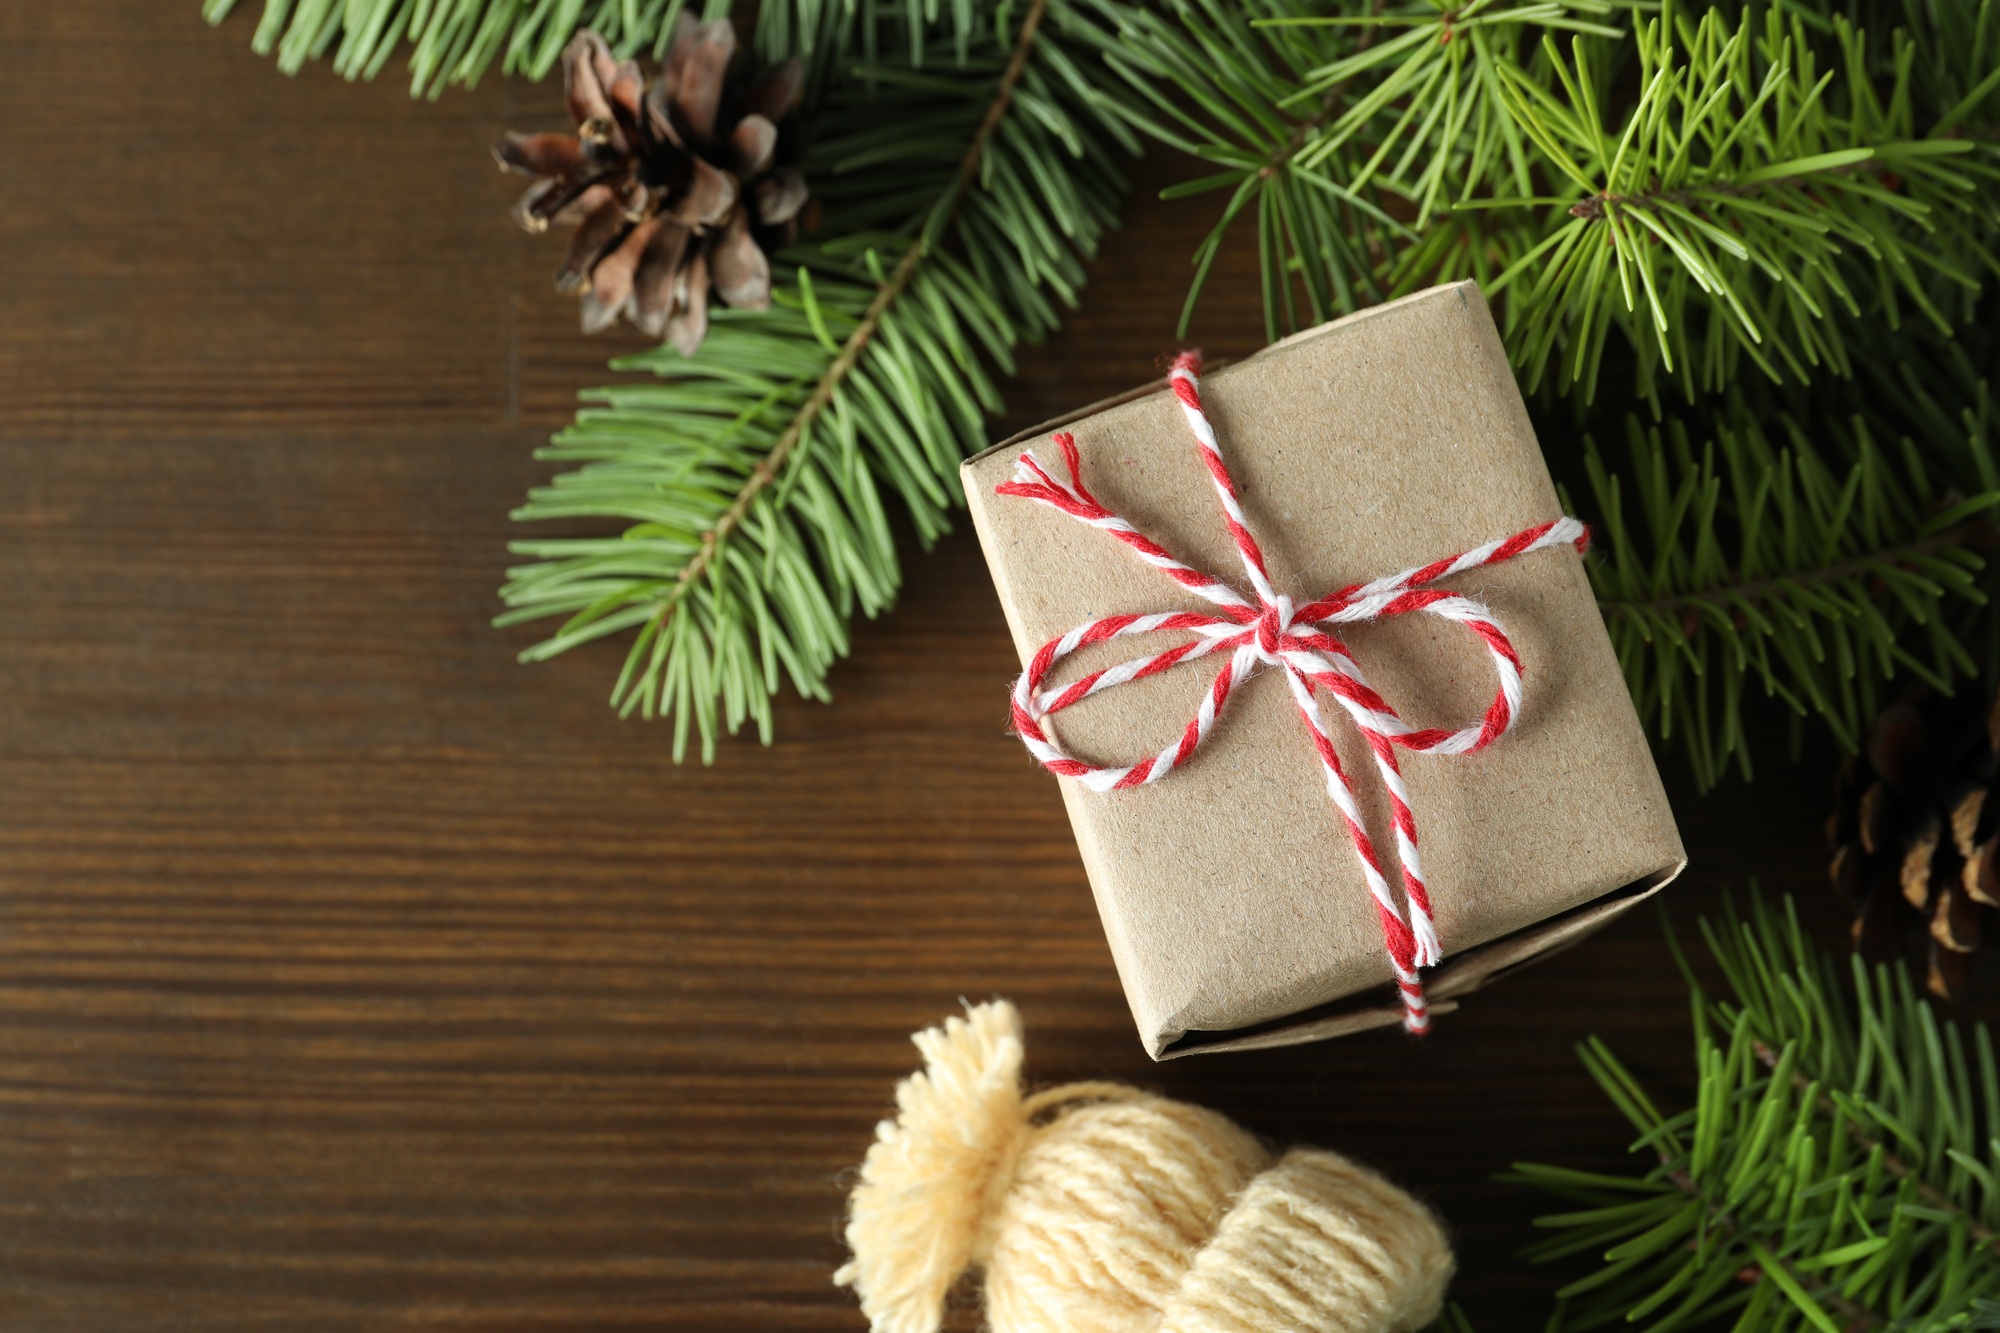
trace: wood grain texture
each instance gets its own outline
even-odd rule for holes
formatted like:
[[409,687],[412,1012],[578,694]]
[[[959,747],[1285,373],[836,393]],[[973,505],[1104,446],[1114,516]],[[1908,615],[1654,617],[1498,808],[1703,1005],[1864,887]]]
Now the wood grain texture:
[[[532,669],[512,660],[534,633],[492,631],[512,506],[547,470],[530,456],[621,342],[584,340],[548,283],[557,250],[514,233],[484,145],[500,128],[557,124],[554,92],[496,81],[429,105],[315,70],[290,81],[247,50],[251,13],[210,32],[189,0],[0,6],[0,402],[0,1327],[28,1330],[859,1329],[851,1299],[831,1287],[845,1181],[914,1054],[905,1037],[969,997],[1009,994],[1025,1009],[1037,1077],[1118,1076],[1217,1106],[1277,1140],[1322,1142],[1375,1162],[1437,1203],[1457,1230],[1464,1302],[1485,1328],[1528,1327],[1550,1284],[1512,1260],[1537,1202],[1489,1178],[1520,1157],[1614,1165],[1626,1139],[1570,1055],[1573,1040],[1599,1030],[1672,1097],[1689,1082],[1683,994],[1648,915],[1473,1002],[1421,1047],[1382,1033],[1304,1050],[1151,1066],[1134,1040],[1055,789],[1004,732],[1003,690],[1016,665],[975,545],[963,530],[914,563],[900,608],[860,633],[829,707],[784,701],[777,745],[727,744],[713,768],[673,766],[664,734],[604,708],[619,649],[608,644]],[[1150,165],[1133,222],[1094,267],[1085,310],[1025,364],[995,435],[1146,378],[1169,343],[1190,253],[1213,201],[1157,206]],[[1812,762],[1705,801],[1672,778],[1695,868],[1671,900],[1685,917],[1727,880],[1799,888],[1830,939],[1817,838],[1823,768]],[[1213,353],[1244,353],[1261,340],[1247,245],[1218,273],[1197,334]]]

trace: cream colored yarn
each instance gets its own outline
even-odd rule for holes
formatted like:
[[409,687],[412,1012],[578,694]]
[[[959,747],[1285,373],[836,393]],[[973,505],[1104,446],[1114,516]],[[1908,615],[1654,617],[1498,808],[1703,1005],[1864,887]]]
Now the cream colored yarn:
[[1455,1263],[1441,1227],[1427,1208],[1378,1176],[1329,1151],[1297,1148],[1277,1158],[1248,1133],[1220,1114],[1113,1083],[1079,1083],[1022,1096],[1022,1024],[1012,1004],[997,1000],[914,1036],[927,1065],[897,1088],[898,1119],[881,1123],[852,1196],[846,1236],[854,1257],[834,1277],[856,1291],[876,1333],[937,1333],[953,1283],[969,1268],[983,1269],[987,1320],[994,1333],[1393,1333],[1420,1328],[1436,1318]]

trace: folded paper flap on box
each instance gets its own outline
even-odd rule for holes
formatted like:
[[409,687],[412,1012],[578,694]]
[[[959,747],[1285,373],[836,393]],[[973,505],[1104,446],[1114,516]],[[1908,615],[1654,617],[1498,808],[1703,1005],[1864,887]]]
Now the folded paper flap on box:
[[[1277,587],[1301,601],[1465,549],[1560,515],[1555,495],[1484,302],[1469,283],[1421,294],[1331,325],[1203,378],[1203,397]],[[1181,1034],[1254,1028],[1375,987],[1389,978],[1373,906],[1283,682],[1267,674],[1233,695],[1210,742],[1167,782],[1103,795],[1060,783],[1129,999],[1155,1056]],[[1679,839],[1578,557],[1545,550],[1447,585],[1487,602],[1525,661],[1526,700],[1517,728],[1488,750],[1455,759],[1416,755],[1403,765],[1446,956],[1519,932],[1680,865]],[[982,453],[964,467],[972,512],[1023,661],[1051,638],[1108,613],[1195,609],[1202,605],[1102,533],[1036,505],[992,494],[1037,435]],[[1073,420],[1086,480],[1104,502],[1191,565],[1227,577],[1239,567],[1177,402],[1155,389]],[[1410,616],[1342,633],[1374,684],[1414,725],[1457,727],[1477,719],[1494,687],[1485,649],[1460,626]],[[1063,742],[1094,760],[1126,762],[1152,752],[1185,726],[1210,672],[1189,666],[1103,694],[1061,716]],[[1336,745],[1349,772],[1372,771],[1360,738],[1336,724]],[[1386,803],[1375,784],[1358,782],[1366,821],[1386,828]],[[1130,647],[1076,663],[1084,671],[1132,654]]]
[[[1548,921],[1451,958],[1426,980],[1434,1016],[1454,1012],[1459,999],[1528,965],[1574,947],[1664,888],[1686,867],[1683,860],[1650,877]],[[1190,1055],[1297,1045],[1399,1024],[1404,1014],[1392,994],[1370,993],[1251,1028],[1232,1031],[1158,1034],[1163,1040],[1147,1047],[1154,1059],[1165,1060]]]

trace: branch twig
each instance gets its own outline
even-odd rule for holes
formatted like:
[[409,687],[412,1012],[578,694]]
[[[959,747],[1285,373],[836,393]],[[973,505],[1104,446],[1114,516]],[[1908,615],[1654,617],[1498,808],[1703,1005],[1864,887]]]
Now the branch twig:
[[1711,196],[1752,197],[1774,186],[1789,186],[1811,179],[1864,173],[1881,177],[1894,177],[1885,164],[1873,160],[1831,168],[1811,175],[1780,176],[1748,185],[1724,182],[1669,191],[1651,190],[1621,195],[1602,192],[1589,195],[1569,207],[1570,216],[1599,222],[1617,208],[1643,208],[1651,211],[1663,204],[1692,204]]
[[[1284,144],[1258,171],[1258,180],[1268,179],[1284,167],[1304,146],[1313,133],[1328,122],[1340,107],[1355,76],[1351,74],[1328,90],[1317,111],[1298,122]],[[1356,43],[1354,55],[1359,55],[1367,50],[1372,43],[1377,30],[1370,26],[1365,28]],[[1369,12],[1371,16],[1379,15],[1384,0],[1373,0]]]
[[1600,610],[1607,616],[1646,613],[1679,620],[1698,615],[1707,605],[1724,598],[1759,604],[1784,588],[1802,582],[1826,583],[1864,574],[1883,563],[1896,564],[1955,545],[1976,545],[1988,548],[2000,541],[2000,535],[1983,516],[1974,516],[1926,539],[1797,574],[1771,576],[1717,585],[1706,590],[1652,599],[1599,598]]
[[[905,293],[929,251],[925,232],[919,232],[887,279],[881,284],[854,331],[850,334],[808,398],[712,526],[702,534],[698,550],[683,567],[652,618],[655,628],[664,624],[692,586],[713,564],[725,540],[744,520],[757,496],[775,480],[810,425],[831,403],[837,391],[879,329],[888,309]],[[977,171],[990,140],[1012,102],[1046,10],[1046,0],[1034,0],[1022,22],[1012,54],[990,104],[933,216],[953,213]]]
[[[1847,1125],[1849,1138],[1858,1147],[1871,1152],[1879,1149],[1882,1153],[1883,1169],[1898,1180],[1911,1180],[1925,1206],[1963,1218],[1967,1227],[1967,1233],[1980,1247],[1993,1248],[2000,1239],[2000,1233],[1971,1216],[1917,1172],[1900,1156],[1850,1118]],[[1779,1053],[1762,1040],[1752,1039],[1752,1049],[1758,1060],[1768,1068],[1775,1069],[1779,1059]],[[1821,1090],[1816,1097],[1816,1108],[1830,1119],[1837,1115],[1838,1108],[1827,1094]],[[1794,1070],[1792,1081],[1794,1089],[1801,1092],[1816,1083]]]
[[[1842,1318],[1844,1333],[1865,1333],[1883,1326],[1887,1321],[1872,1310],[1846,1298],[1830,1288],[1814,1291],[1811,1283],[1783,1258],[1765,1251],[1771,1259],[1801,1290],[1810,1294],[1828,1310]],[[1667,1179],[1686,1196],[1700,1203],[1705,1210],[1708,1223],[1717,1230],[1732,1234],[1741,1234],[1741,1227],[1732,1215],[1712,1202],[1685,1171],[1676,1169],[1668,1172]],[[1739,1274],[1739,1279],[1747,1280],[1761,1270],[1757,1265]],[[1663,1153],[1661,1160],[1663,1165],[1669,1161]]]

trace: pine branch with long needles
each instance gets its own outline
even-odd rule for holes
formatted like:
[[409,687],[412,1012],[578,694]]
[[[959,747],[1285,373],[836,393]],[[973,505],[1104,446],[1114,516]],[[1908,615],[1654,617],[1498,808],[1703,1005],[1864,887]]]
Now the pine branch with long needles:
[[1137,147],[1090,78],[1086,22],[1063,0],[1004,7],[959,63],[951,34],[934,26],[924,68],[893,31],[877,44],[884,62],[845,70],[829,88],[808,173],[826,207],[825,240],[790,252],[769,312],[722,311],[697,357],[660,349],[616,364],[653,378],[606,387],[542,456],[580,465],[532,494],[519,519],[615,519],[629,524],[621,537],[522,540],[512,548],[537,562],[511,571],[503,624],[562,614],[563,626],[525,655],[539,660],[620,631],[635,631],[612,701],[621,711],[673,716],[677,757],[695,731],[708,758],[718,732],[752,720],[769,740],[772,696],[786,679],[805,696],[826,697],[826,672],[847,649],[851,615],[877,613],[892,602],[900,580],[890,496],[921,544],[940,536],[959,502],[957,463],[984,443],[985,421],[1001,406],[992,374],[1011,370],[1014,346],[1050,332],[1083,283],[1083,262],[1115,219],[1122,186],[1117,154]]
[[[328,59],[336,73],[349,80],[373,80],[399,50],[407,48],[412,95],[436,99],[447,86],[471,87],[498,61],[502,73],[540,80],[554,69],[566,44],[577,31],[588,28],[603,36],[619,56],[663,55],[683,9],[706,21],[730,15],[733,0],[266,0],[251,40],[255,52],[275,56],[282,71],[294,75],[312,61]],[[990,14],[991,5],[955,0],[941,13],[941,0],[916,0],[858,5],[855,0],[777,0],[755,7],[755,44],[769,59],[832,54],[843,64],[880,57],[885,38],[902,43],[918,65],[940,27],[951,32],[953,53],[963,59],[978,22]],[[239,0],[203,0],[202,16],[219,25],[236,9]]]
[[1584,438],[1584,490],[1565,500],[1600,530],[1590,576],[1636,703],[1649,728],[1685,752],[1699,786],[1712,786],[1732,767],[1749,777],[1748,694],[1773,696],[1796,718],[1819,717],[1847,751],[1857,748],[1893,679],[1914,676],[1949,694],[1957,681],[2000,668],[1989,602],[2000,590],[1988,558],[2000,538],[2000,461],[1989,388],[1993,350],[1976,330],[1949,339],[1915,330],[1894,338],[1878,331],[1882,351],[1865,357],[1862,377],[1790,389],[1752,384],[1723,398],[1712,411],[1689,411],[1654,425],[1628,420],[1621,459]]
[[1988,1029],[1940,1020],[1900,969],[1837,961],[1808,942],[1788,899],[1780,909],[1754,896],[1748,913],[1702,923],[1703,936],[1729,987],[1728,997],[1708,997],[1682,958],[1691,982],[1698,1084],[1691,1109],[1665,1113],[1603,1042],[1593,1038],[1578,1048],[1587,1070],[1638,1134],[1630,1149],[1647,1164],[1628,1175],[1519,1164],[1510,1176],[1577,1206],[1537,1221],[1553,1234],[1527,1252],[1537,1263],[1595,1253],[1602,1266],[1561,1289],[1553,1331],[1633,1324],[1651,1330],[1718,1327],[1763,1331],[2000,1328],[2000,1074]]
[[[543,0],[531,5],[522,0],[266,0],[251,41],[254,51],[275,56],[282,71],[293,75],[313,60],[328,59],[335,71],[348,80],[373,79],[399,50],[407,47],[412,95],[436,98],[447,85],[472,86],[498,60],[503,72],[541,79],[555,66],[564,46],[579,28],[593,28],[623,56],[650,50],[657,59],[673,30],[674,20],[691,0]],[[204,0],[202,16],[218,25],[234,11],[239,0]],[[730,0],[699,0],[691,7],[704,19],[727,14]]]
[[[1744,726],[1743,696],[1753,687],[1778,698],[1797,716],[1819,715],[1845,749],[1856,749],[1891,677],[1912,674],[1944,691],[1979,667],[1959,637],[1952,612],[1985,604],[1983,552],[1991,547],[2000,489],[1964,496],[1941,488],[1911,441],[1881,441],[1859,420],[1817,440],[1796,422],[1779,421],[1770,429],[1742,415],[1698,446],[1678,419],[1663,428],[1629,425],[1629,466],[1614,474],[1593,441],[1586,454],[1595,511],[1605,515],[1603,557],[1589,571],[1640,715],[1665,740],[1682,744],[1702,787],[1713,785],[1733,761],[1747,778],[1752,766]],[[1992,456],[1982,425],[1966,443],[1990,468]]]
[[1279,0],[1237,5],[1224,0],[1177,0],[1161,10],[1094,0],[1093,7],[1104,22],[1103,64],[1126,81],[1135,97],[1130,123],[1147,135],[1220,170],[1169,188],[1161,196],[1170,200],[1225,189],[1229,195],[1220,217],[1196,251],[1195,272],[1178,332],[1183,336],[1212,265],[1242,212],[1253,208],[1255,233],[1260,249],[1268,336],[1299,323],[1287,274],[1295,268],[1302,277],[1307,323],[1381,300],[1357,221],[1363,219],[1388,232],[1399,228],[1367,187],[1349,188],[1329,172],[1301,170],[1300,158],[1327,139],[1329,122],[1342,110],[1341,89],[1332,90],[1311,110],[1295,116],[1283,108],[1302,85],[1303,72],[1324,60],[1329,45],[1315,33],[1264,35],[1253,30],[1253,18],[1292,12]]
[[1476,277],[1497,303],[1522,380],[1593,391],[1605,344],[1615,333],[1636,351],[1648,395],[1676,375],[1687,393],[1727,385],[1744,359],[1770,375],[1802,380],[1820,366],[1845,369],[1844,340],[1857,320],[1919,317],[1950,329],[1992,272],[2000,162],[1990,144],[2000,32],[1988,0],[1976,20],[1912,0],[1901,28],[1870,35],[1847,18],[1844,5],[1660,6],[1657,14],[1602,0],[1358,1],[1332,16],[1305,0],[1167,0],[1161,13],[1122,11],[1108,64],[1152,105],[1135,124],[1150,136],[1220,169],[1170,193],[1228,192],[1216,225],[1195,252],[1190,309],[1233,223],[1252,219],[1273,335],[1447,278]]
[[1389,258],[1419,239],[1426,224],[1454,198],[1504,181],[1517,194],[1533,190],[1527,141],[1503,107],[1498,70],[1510,67],[1524,38],[1547,30],[1619,35],[1599,20],[1615,12],[1608,0],[1556,0],[1522,5],[1402,6],[1391,11],[1375,0],[1351,15],[1328,17],[1304,0],[1169,0],[1156,11],[1107,2],[1101,7],[1114,44],[1104,57],[1148,108],[1133,123],[1150,137],[1220,169],[1169,189],[1163,198],[1227,192],[1219,218],[1196,251],[1183,332],[1214,260],[1239,220],[1249,219],[1260,255],[1268,335],[1273,337],[1380,300],[1395,269]]
[[1993,260],[1971,222],[1981,191],[2000,183],[1971,140],[1920,133],[1904,73],[1879,92],[1868,78],[1865,34],[1843,22],[1836,25],[1841,61],[1823,73],[1803,24],[1770,11],[1731,22],[1712,9],[1691,29],[1660,17],[1634,33],[1640,93],[1619,130],[1605,113],[1609,80],[1589,63],[1590,42],[1577,41],[1568,60],[1543,38],[1555,88],[1515,67],[1502,68],[1502,83],[1514,117],[1568,190],[1546,198],[1478,200],[1480,209],[1545,210],[1536,223],[1488,230],[1489,244],[1506,264],[1487,286],[1504,300],[1507,333],[1529,386],[1554,369],[1589,392],[1612,324],[1640,355],[1642,379],[1683,369],[1692,384],[1712,393],[1733,381],[1742,358],[1774,379],[1805,380],[1821,364],[1845,370],[1839,314],[1899,319],[1904,303],[1947,332],[1956,323],[1930,292],[1938,281],[1975,295]]

